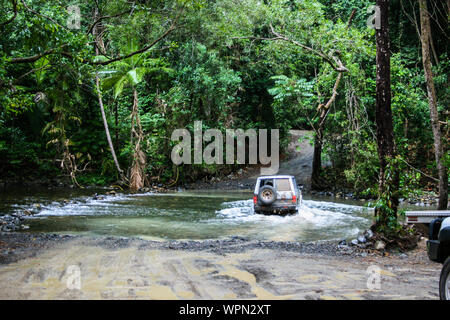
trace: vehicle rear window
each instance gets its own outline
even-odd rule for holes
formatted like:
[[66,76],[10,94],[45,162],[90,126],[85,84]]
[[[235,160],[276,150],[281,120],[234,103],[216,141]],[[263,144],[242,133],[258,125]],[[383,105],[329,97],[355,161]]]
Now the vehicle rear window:
[[273,180],[274,179],[262,179],[260,182],[260,187],[267,185],[274,187]]
[[290,183],[289,179],[285,178],[287,179],[275,179],[276,183],[276,187],[278,191],[291,191],[290,184]]

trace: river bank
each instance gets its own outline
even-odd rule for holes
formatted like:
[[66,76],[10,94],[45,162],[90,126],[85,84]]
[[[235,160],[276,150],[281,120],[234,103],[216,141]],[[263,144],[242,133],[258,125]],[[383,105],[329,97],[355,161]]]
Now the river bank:
[[[429,261],[422,243],[418,248],[407,253],[396,253],[384,254],[375,252],[362,256],[359,248],[353,252],[343,252],[335,242],[313,242],[309,243],[265,241],[256,241],[237,237],[221,240],[187,241],[151,241],[139,239],[108,237],[63,236],[47,234],[1,233],[0,238],[0,287],[0,299],[315,299],[437,299],[440,264]],[[80,289],[68,288],[69,266],[77,266],[80,271]],[[367,284],[373,269],[379,277],[379,286]]]
[[[279,238],[295,224],[310,234],[318,233],[315,223],[321,224],[320,232],[331,231],[325,223],[336,216],[341,218],[334,228],[346,223],[350,228],[368,217],[341,213],[353,206],[334,207],[330,201],[324,209],[322,200],[310,201],[304,213],[313,223],[301,219],[301,215],[289,218],[290,223],[276,223],[261,216],[237,230],[235,224],[252,216],[242,205],[245,201],[220,192],[220,198],[210,198],[203,194],[165,197],[166,189],[156,186],[148,193],[131,195],[116,188],[88,189],[82,191],[83,197],[73,188],[58,194],[52,187],[43,195],[25,192],[23,206],[17,206],[17,193],[10,199],[12,212],[2,217],[10,217],[19,222],[18,229],[0,233],[0,298],[7,299],[437,299],[440,264],[429,261],[423,238],[415,249],[402,252],[388,248],[374,250],[370,236],[352,243],[354,237],[344,240],[310,241],[259,240],[254,235],[276,229],[275,238]],[[153,207],[165,210],[174,203],[182,209],[182,216],[175,211],[162,211],[161,219],[181,217],[193,213],[203,215],[196,209],[204,202],[205,218],[214,219],[217,206],[222,202],[237,204],[228,220],[216,222],[220,231],[227,225],[235,236],[200,240],[165,240],[153,241],[135,237],[70,235],[64,233],[36,232],[34,228],[22,228],[32,221],[45,223],[48,227],[64,219],[85,221],[79,215],[81,207],[84,215],[107,207],[108,215],[85,219],[107,229],[109,235],[112,229],[111,224],[120,225],[122,218],[96,223],[102,219],[113,219],[115,210],[121,211],[130,205],[146,212]],[[67,288],[70,266],[79,266],[81,275],[81,289]],[[376,270],[380,278],[380,288],[367,286],[371,270]],[[182,226],[190,225],[188,220],[165,230],[183,232]],[[137,220],[139,226],[143,223],[159,223],[159,218]],[[199,218],[197,232],[203,229],[203,220]],[[155,227],[159,230],[168,223],[163,220]],[[250,236],[244,236],[249,228],[255,230]],[[42,217],[38,216],[44,210],[50,210]],[[134,220],[125,220],[133,226]],[[293,228],[297,234],[302,229]],[[72,223],[70,230],[78,226]],[[186,235],[198,235],[187,231]]]

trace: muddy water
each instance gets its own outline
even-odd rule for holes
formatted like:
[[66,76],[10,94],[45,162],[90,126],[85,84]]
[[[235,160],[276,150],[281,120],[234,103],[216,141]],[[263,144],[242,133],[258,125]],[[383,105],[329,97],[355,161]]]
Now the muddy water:
[[[54,233],[136,237],[147,239],[213,239],[237,236],[261,240],[294,241],[309,241],[339,239],[354,237],[363,229],[370,225],[372,212],[362,206],[361,202],[336,203],[326,199],[315,199],[305,198],[298,214],[284,217],[259,215],[253,213],[252,192],[230,191],[213,191],[179,192],[168,194],[154,194],[150,193],[134,195],[122,194],[95,199],[91,195],[97,191],[92,189],[80,191],[72,190],[19,193],[8,193],[1,196],[0,215],[28,209],[40,212],[25,223],[31,227],[25,232],[50,232]],[[38,211],[35,206],[37,202],[42,206]]]
[[[424,246],[404,258],[371,255],[367,257],[328,256],[321,253],[308,254],[276,248],[243,249],[237,245],[242,241],[236,239],[235,251],[225,252],[207,249],[197,251],[159,247],[167,243],[125,239],[123,245],[117,245],[116,239],[103,243],[96,237],[82,237],[57,244],[33,256],[0,266],[0,299],[315,299],[437,299],[438,279],[441,265],[429,262]],[[361,206],[361,202],[336,203],[326,198],[305,199],[297,215],[285,217],[255,215],[252,209],[251,192],[181,192],[169,194],[116,195],[94,200],[91,194],[105,191],[89,189],[85,190],[36,191],[0,193],[0,215],[26,210],[36,210],[35,203],[42,204],[38,214],[26,221],[32,231],[55,232],[65,234],[110,235],[159,239],[200,239],[236,236],[268,240],[311,240],[350,238],[370,224],[372,212]],[[367,267],[376,265],[379,269],[381,290],[368,288]],[[78,270],[78,287],[73,289],[74,269]]]
[[[202,251],[195,252],[151,249],[142,249],[137,244],[115,249],[83,244],[82,240],[77,240],[46,251],[37,256],[7,265],[0,265],[0,299],[265,299],[407,299],[437,299],[439,264],[431,265],[429,261],[425,263],[379,257],[371,259],[332,257],[317,255],[307,255],[279,250],[257,249],[223,255]],[[380,290],[368,287],[368,266],[379,266]]]

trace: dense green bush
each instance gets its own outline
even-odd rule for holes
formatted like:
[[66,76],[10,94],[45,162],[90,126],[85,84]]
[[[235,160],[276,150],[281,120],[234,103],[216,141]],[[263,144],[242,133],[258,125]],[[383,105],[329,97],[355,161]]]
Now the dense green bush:
[[[175,143],[169,140],[173,129],[186,128],[192,131],[194,121],[203,120],[204,129],[280,128],[282,150],[288,145],[288,129],[315,129],[318,125],[318,107],[330,98],[338,74],[322,56],[339,57],[347,69],[338,86],[337,95],[328,112],[323,130],[323,164],[343,184],[361,192],[376,185],[379,165],[375,139],[375,31],[367,28],[369,2],[362,0],[327,0],[259,1],[255,0],[183,1],[99,1],[98,15],[105,17],[97,26],[102,33],[99,57],[95,52],[93,30],[95,8],[93,2],[77,1],[82,13],[81,30],[67,29],[66,1],[29,0],[25,1],[38,15],[19,4],[17,17],[8,23],[13,14],[11,1],[1,0],[0,11],[0,174],[2,178],[67,175],[67,170],[60,171],[60,159],[74,159],[79,184],[107,184],[119,178],[105,136],[95,84],[95,74],[100,74],[107,121],[120,166],[128,173],[132,163],[134,145],[130,134],[134,87],[138,95],[140,119],[144,136],[142,144],[147,162],[145,171],[150,181],[170,184],[227,174],[238,167],[202,165],[175,167],[170,160],[170,152]],[[405,178],[412,166],[431,175],[435,174],[432,135],[418,39],[414,25],[408,18],[418,11],[408,3],[392,0],[392,103],[396,144],[401,158],[409,164]],[[449,90],[448,77],[450,65],[447,55],[448,38],[435,24],[433,35],[439,61],[434,67],[439,109],[444,123],[448,120]],[[128,58],[104,65],[98,64],[142,48],[160,38],[154,46]],[[35,56],[41,58],[22,63],[14,63],[14,59]],[[448,151],[448,125],[443,125],[446,147]],[[287,39],[275,38],[272,28]],[[162,38],[172,24],[177,27]],[[347,24],[354,9],[353,21]],[[447,166],[450,159],[447,151]]]

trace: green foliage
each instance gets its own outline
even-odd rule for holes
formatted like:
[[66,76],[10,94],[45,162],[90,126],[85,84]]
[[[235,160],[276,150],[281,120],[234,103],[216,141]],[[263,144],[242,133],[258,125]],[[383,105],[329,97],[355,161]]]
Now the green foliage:
[[0,172],[3,176],[7,174],[6,169],[14,176],[20,176],[22,172],[21,171],[27,166],[32,166],[36,168],[38,165],[37,152],[36,154],[37,144],[27,141],[22,131],[18,128],[0,126]]
[[[379,231],[385,234],[397,234],[402,228],[398,221],[398,217],[404,217],[405,209],[399,209],[397,213],[394,208],[399,204],[392,203],[393,199],[406,198],[412,194],[417,192],[417,188],[420,187],[420,173],[412,171],[406,164],[400,155],[396,157],[387,159],[387,165],[385,171],[385,178],[387,182],[385,189],[381,194],[373,189],[371,192],[378,195],[378,199],[373,203],[369,203],[369,206],[373,206],[377,213],[375,218]],[[395,190],[393,180],[397,174],[399,177],[399,186],[398,190]]]
[[[121,167],[129,168],[132,151],[130,141],[131,86],[137,89],[141,122],[145,137],[143,146],[148,162],[147,173],[153,180],[176,183],[224,174],[233,167],[202,165],[174,167],[170,159],[170,152],[174,144],[169,138],[174,129],[191,128],[195,120],[203,120],[204,128],[233,129],[280,128],[282,149],[288,145],[288,129],[311,129],[318,126],[318,106],[329,101],[338,73],[319,54],[338,57],[349,71],[343,74],[334,103],[330,107],[323,130],[323,162],[329,172],[357,191],[376,197],[379,166],[375,137],[375,30],[368,29],[366,23],[371,13],[366,10],[372,3],[365,0],[286,0],[263,1],[254,0],[180,1],[99,1],[99,15],[106,17],[98,26],[104,45],[96,57],[93,35],[88,32],[95,20],[95,2],[78,1],[82,15],[80,31],[66,28],[68,3],[61,0],[26,0],[29,11],[19,2],[17,18],[0,28],[0,175],[6,176],[47,173],[52,176],[59,174],[59,161],[63,152],[73,155],[81,172],[78,179],[81,184],[106,184],[118,177],[109,152],[99,109],[94,77],[98,73],[101,78],[106,115]],[[404,161],[433,177],[436,172],[426,90],[416,29],[408,18],[418,14],[416,5],[391,0],[392,78],[392,105],[395,139],[400,159],[395,164],[400,167],[402,189],[419,188],[430,181],[418,176]],[[443,131],[447,135],[443,140],[448,151],[449,64],[447,49],[448,37],[438,26],[448,22],[438,15],[432,33],[439,64],[434,62],[433,70]],[[178,27],[148,50],[103,66],[96,64],[138,51],[158,38],[173,24]],[[11,1],[1,0],[0,5],[0,25],[13,16]],[[388,194],[384,194],[376,205],[389,211]],[[24,63],[12,63],[13,59],[37,56],[43,57]],[[271,28],[292,41],[276,40]],[[450,165],[450,154],[446,152],[445,163]],[[350,26],[347,20],[356,8]],[[438,10],[441,2],[432,0]]]
[[[367,196],[374,196],[378,193],[371,188],[367,189],[366,186],[375,186],[378,179],[379,169],[379,163],[377,155],[377,148],[375,143],[372,141],[366,143],[365,147],[356,149],[353,155],[354,166],[353,166],[343,171],[348,182],[352,184],[353,188],[358,191]],[[359,145],[359,141],[355,143]]]

